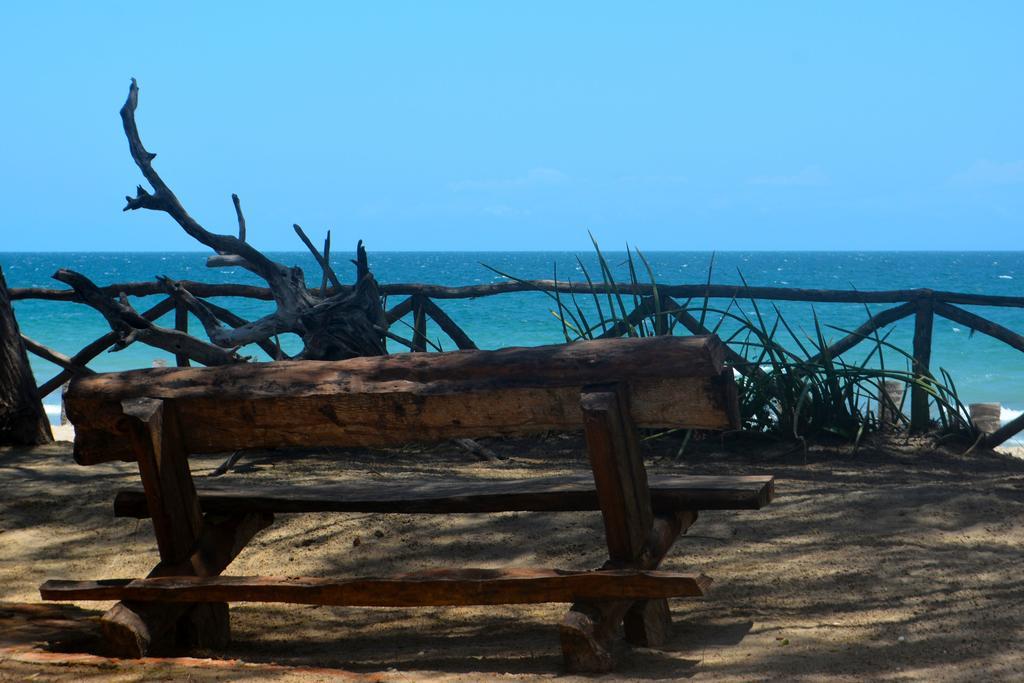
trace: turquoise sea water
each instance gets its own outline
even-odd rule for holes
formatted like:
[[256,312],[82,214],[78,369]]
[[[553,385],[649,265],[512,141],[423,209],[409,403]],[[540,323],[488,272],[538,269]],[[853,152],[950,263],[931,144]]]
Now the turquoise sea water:
[[[730,252],[715,255],[713,282],[738,285],[741,273],[750,285],[873,290],[922,287],[976,293],[1024,296],[1024,252]],[[60,266],[78,270],[100,284],[152,280],[155,275],[215,282],[260,282],[242,269],[207,269],[203,252],[182,253],[0,253],[0,259],[9,287],[64,287],[50,277]],[[552,278],[582,280],[574,252],[415,252],[371,253],[371,267],[381,283],[414,282],[454,285],[476,284],[503,280],[482,263],[521,278]],[[992,339],[936,317],[932,366],[946,368],[953,376],[964,401],[998,401],[1004,405],[1004,419],[1024,409],[1024,355]],[[482,348],[562,342],[562,324],[552,315],[553,303],[544,293],[520,293],[469,300],[440,301],[441,306]],[[23,333],[70,355],[109,329],[102,317],[89,307],[65,302],[17,301],[14,308]],[[824,323],[852,330],[868,316],[863,305],[778,302],[789,324],[813,334],[812,309]],[[660,284],[693,284],[705,281],[711,254],[704,252],[654,252],[646,254]],[[99,371],[146,367],[167,355],[149,347],[134,345],[118,353],[103,353],[89,365]],[[976,312],[1020,332],[1024,332],[1024,309],[971,307]],[[218,300],[250,320],[273,309],[269,302],[223,299]],[[319,282],[319,272],[310,255],[298,252],[270,254],[279,261],[302,266],[310,282]],[[889,341],[909,350],[912,333],[912,320],[898,322]],[[33,370],[40,381],[57,373],[57,367],[32,356]],[[332,259],[341,279],[351,281],[354,269],[343,253]],[[628,280],[624,253],[607,253],[620,281]],[[599,269],[593,253],[581,252],[580,257],[595,276]],[[430,333],[446,350],[455,346],[432,327]],[[895,352],[886,357],[887,365],[900,367],[906,363]],[[157,302],[156,296],[132,301],[141,310]],[[760,302],[761,312],[774,319],[770,302]],[[738,306],[751,315],[755,314],[749,301],[740,301]],[[398,322],[395,332],[408,337],[408,327]],[[833,341],[844,335],[838,330],[829,330]],[[60,397],[50,396],[45,402],[56,406]],[[172,326],[169,315],[159,323]],[[871,305],[874,312],[889,305]]]

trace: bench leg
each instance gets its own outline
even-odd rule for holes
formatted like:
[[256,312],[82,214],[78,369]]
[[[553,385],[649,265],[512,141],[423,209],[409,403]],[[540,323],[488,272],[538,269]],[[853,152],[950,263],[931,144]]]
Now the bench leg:
[[[208,576],[219,574],[255,533],[272,521],[270,517],[252,513],[226,519],[204,520],[191,476],[174,407],[161,401],[146,399],[125,404],[125,412],[152,518],[161,561],[149,576],[199,575]],[[227,605],[222,603],[187,604],[165,604],[120,602],[101,618],[101,626],[114,656],[140,658],[153,650],[170,645],[217,648],[227,643],[230,633]]]
[[[636,601],[623,601],[593,603],[574,603],[560,625],[560,634],[565,665],[569,671],[595,673],[610,671],[614,663],[612,652],[614,638],[619,623],[624,623],[627,642],[637,645],[655,647],[667,641],[671,628],[671,621],[666,600]],[[656,516],[647,542],[635,566],[644,569],[656,569],[678,537],[698,519],[696,511],[683,511],[676,513]],[[648,605],[657,605],[663,603],[663,616],[650,614]],[[614,565],[610,560],[605,566]]]
[[[695,511],[655,517],[652,511],[646,473],[642,460],[637,432],[629,413],[628,394],[623,386],[586,387],[581,397],[586,442],[602,513],[610,559],[606,566],[656,569],[676,538],[697,519]],[[563,653],[567,669],[577,672],[606,672],[613,666],[612,641],[619,624],[624,622],[627,639],[634,644],[652,645],[661,644],[668,638],[671,622],[667,600],[621,601],[575,604],[563,620],[560,630]]]
[[670,610],[666,599],[636,601],[627,611],[623,619],[625,638],[630,644],[645,647],[657,647],[663,645],[670,636],[672,623]]

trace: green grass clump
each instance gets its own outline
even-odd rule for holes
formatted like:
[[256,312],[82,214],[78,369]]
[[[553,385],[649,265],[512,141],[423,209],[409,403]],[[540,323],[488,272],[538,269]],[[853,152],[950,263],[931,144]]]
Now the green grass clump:
[[[569,294],[545,292],[551,299],[566,342],[584,339],[682,334],[718,334],[730,349],[728,362],[737,376],[743,430],[798,440],[829,433],[858,443],[864,434],[882,428],[881,413],[893,416],[897,424],[909,424],[902,408],[912,387],[919,387],[928,394],[932,413],[940,430],[976,437],[976,432],[950,375],[942,368],[939,377],[914,373],[911,354],[887,341],[892,329],[883,334],[876,330],[860,342],[869,346],[867,355],[854,364],[831,354],[826,329],[849,335],[849,330],[823,324],[814,309],[812,330],[796,330],[773,303],[770,315],[763,312],[757,301],[751,298],[752,316],[742,310],[734,297],[723,307],[713,307],[710,296],[678,302],[662,294],[651,265],[638,249],[625,248],[629,282],[616,282],[612,268],[596,240],[592,238],[600,272],[595,280],[579,256],[576,260],[588,288],[578,292],[568,282]],[[906,386],[902,403],[896,406],[883,389],[885,381],[903,382]],[[527,281],[491,268],[496,273],[519,283]],[[715,258],[712,254],[706,285],[710,285]],[[638,263],[644,269],[646,281],[638,275]]]

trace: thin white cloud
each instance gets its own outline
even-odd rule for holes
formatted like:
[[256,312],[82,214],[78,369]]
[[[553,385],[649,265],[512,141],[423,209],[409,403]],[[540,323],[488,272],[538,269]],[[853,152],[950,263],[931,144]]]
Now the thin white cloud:
[[617,181],[623,184],[646,185],[672,185],[685,184],[689,182],[689,177],[681,175],[629,175],[625,176],[620,176]]
[[503,190],[529,187],[557,185],[566,181],[569,177],[558,169],[540,167],[529,170],[524,175],[511,178],[466,180],[456,181],[449,184],[451,190],[460,191]]
[[807,166],[795,174],[781,175],[755,176],[749,179],[749,184],[767,186],[810,187],[827,185],[829,181],[828,175],[817,166]]
[[501,204],[503,205],[491,205],[482,207],[481,212],[485,215],[501,218],[507,218],[522,217],[531,215],[531,211],[527,209],[522,209]]
[[963,172],[954,175],[951,179],[954,184],[963,185],[1009,185],[1024,184],[1024,160],[999,162],[983,159],[975,162]]

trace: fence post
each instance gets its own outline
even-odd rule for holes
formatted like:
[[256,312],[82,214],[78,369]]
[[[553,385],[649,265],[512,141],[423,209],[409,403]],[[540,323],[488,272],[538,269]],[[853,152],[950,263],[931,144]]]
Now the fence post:
[[412,296],[413,329],[412,341],[414,345],[411,351],[422,352],[426,352],[426,312],[425,297],[419,293]]
[[[931,377],[930,368],[931,345],[934,314],[934,299],[932,290],[922,290],[916,302],[915,323],[913,342],[913,373],[916,379]],[[917,432],[927,431],[930,425],[929,395],[923,387],[915,383],[911,388],[911,430]]]
[[[175,329],[180,332],[187,334],[189,326],[188,309],[186,305],[182,299],[178,298],[175,302]],[[175,362],[178,367],[189,367],[191,363],[187,354],[175,354]]]

